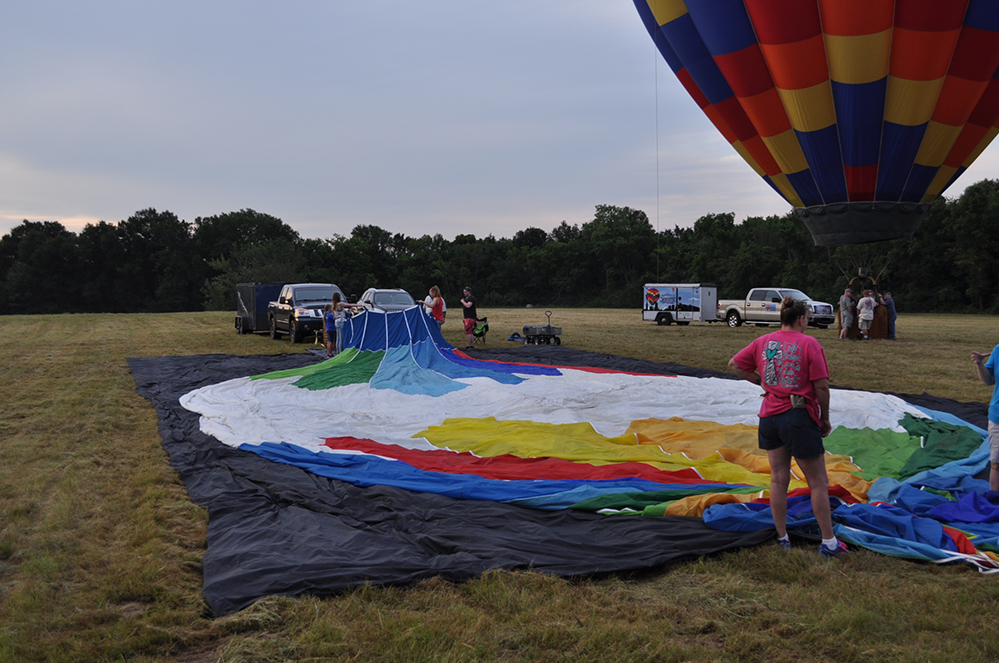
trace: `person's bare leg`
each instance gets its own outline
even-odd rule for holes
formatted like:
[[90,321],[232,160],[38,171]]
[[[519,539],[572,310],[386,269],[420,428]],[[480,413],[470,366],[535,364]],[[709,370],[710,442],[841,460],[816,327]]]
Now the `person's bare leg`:
[[828,540],[834,538],[828,490],[828,476],[825,464],[825,453],[815,458],[805,459],[796,458],[798,465],[805,474],[806,480],[810,489],[812,509],[822,533],[823,539]]
[[786,524],[787,510],[787,491],[790,479],[791,456],[785,446],[767,451],[771,471],[770,494],[770,503],[775,527],[779,538],[784,538],[787,534]]
[[991,463],[990,476],[989,482],[991,491],[999,491],[999,463]]

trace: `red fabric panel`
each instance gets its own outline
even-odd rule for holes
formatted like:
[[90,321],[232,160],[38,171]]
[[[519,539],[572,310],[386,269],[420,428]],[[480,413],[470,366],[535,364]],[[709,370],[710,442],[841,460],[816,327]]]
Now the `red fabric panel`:
[[762,49],[776,87],[786,90],[793,90],[811,87],[829,79],[829,75],[823,39],[820,34],[799,42],[781,45],[765,45]]
[[975,108],[969,117],[967,122],[984,127],[990,127],[994,125],[997,118],[999,118],[999,80],[994,78],[990,80],[986,89]]
[[968,0],[949,0],[945,2],[940,0],[897,0],[895,11],[895,27],[918,31],[946,31],[959,29],[963,23],[966,11]]
[[902,79],[926,81],[939,79],[947,74],[960,31],[956,30],[945,32],[921,32],[896,28],[893,33],[891,49],[890,74]]
[[758,41],[762,44],[783,44],[801,41],[821,33],[821,26],[816,3],[799,0],[745,0],[745,6],[756,33]]
[[961,132],[948,154],[944,160],[944,165],[956,168],[959,168],[967,157],[974,151],[988,132],[990,127],[984,127],[973,124],[968,124],[963,127]]
[[765,174],[771,176],[781,174],[782,171],[759,135],[753,137],[743,141],[743,144],[756,161]]
[[977,554],[978,550],[963,532],[947,526],[943,524],[944,533],[950,537],[954,542],[959,552],[966,554],[973,555]]
[[844,164],[844,172],[846,180],[848,193],[850,201],[870,201],[875,199],[874,196],[876,185],[878,168],[877,164],[861,167],[852,167]]
[[734,132],[728,125],[715,106],[709,106],[702,109],[704,113],[729,143],[733,143],[738,139]]
[[987,81],[974,81],[952,76],[948,76],[945,81],[932,117],[934,121],[953,126],[963,126],[987,88]]
[[757,135],[756,130],[742,108],[737,98],[733,96],[719,103],[714,105],[721,117],[731,129],[734,133],[737,139],[745,142]]
[[728,485],[724,482],[705,480],[692,468],[672,471],[658,469],[642,462],[626,462],[603,465],[594,465],[553,458],[523,458],[507,454],[493,457],[481,457],[465,452],[460,453],[442,450],[416,451],[396,445],[379,443],[372,440],[350,437],[326,438],[326,445],[332,449],[351,450],[399,460],[421,470],[457,474],[474,475],[489,479],[508,480],[527,480],[534,479],[563,480],[580,479],[603,480],[627,478],[639,478],[660,483],[671,483],[693,485],[704,484]]
[[962,29],[948,74],[953,76],[976,81],[986,81],[994,76],[999,66],[999,33],[966,27]]
[[792,128],[776,88],[772,88],[758,95],[740,99],[746,113],[757,129],[760,135],[766,137],[774,136],[789,130]]
[[752,44],[746,48],[713,58],[728,83],[737,97],[749,97],[754,96],[774,87],[771,76],[758,44]]
[[[829,487],[829,496],[839,498],[849,504],[857,504],[861,501],[851,494],[848,490],[837,484]],[[807,487],[803,487],[788,491],[788,497],[806,496],[811,494],[811,489]],[[769,496],[752,500],[755,503],[770,504]]]
[[840,36],[853,36],[873,34],[885,31],[893,26],[895,0],[820,0],[820,11],[823,33]]

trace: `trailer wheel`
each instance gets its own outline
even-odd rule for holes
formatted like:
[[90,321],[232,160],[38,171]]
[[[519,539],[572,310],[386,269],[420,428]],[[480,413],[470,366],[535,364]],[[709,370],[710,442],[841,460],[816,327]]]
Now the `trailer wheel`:
[[240,335],[244,334],[242,326],[242,319],[239,315],[235,319],[235,327],[236,333]]
[[657,324],[661,326],[668,326],[672,324],[672,316],[668,313],[659,313],[656,318]]
[[738,327],[742,325],[742,320],[737,311],[732,311],[727,314],[726,319],[727,324],[730,328],[734,328]]
[[561,345],[561,342],[560,337],[556,336],[555,335],[554,340],[555,345]]

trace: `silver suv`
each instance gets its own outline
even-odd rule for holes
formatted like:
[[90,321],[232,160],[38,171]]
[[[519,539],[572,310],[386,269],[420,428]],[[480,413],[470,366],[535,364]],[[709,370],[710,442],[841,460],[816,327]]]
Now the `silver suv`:
[[370,288],[363,293],[359,300],[358,304],[369,310],[384,312],[391,312],[405,310],[416,305],[414,298],[406,291],[402,289],[388,289]]

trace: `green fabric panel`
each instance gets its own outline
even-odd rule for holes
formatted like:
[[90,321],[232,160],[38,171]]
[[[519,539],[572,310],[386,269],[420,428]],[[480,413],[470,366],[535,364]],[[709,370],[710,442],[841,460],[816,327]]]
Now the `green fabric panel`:
[[848,429],[839,425],[828,437],[823,440],[825,449],[830,453],[850,456],[861,471],[855,474],[866,480],[871,481],[881,477],[900,478],[901,469],[919,447],[919,440],[906,433],[900,433],[885,429]]
[[689,496],[710,493],[745,494],[758,492],[762,489],[757,486],[730,486],[721,484],[708,487],[627,493],[605,495],[584,500],[573,505],[569,508],[581,510],[596,511],[603,509],[610,509],[617,510],[629,508],[637,512],[643,512],[650,507],[661,506],[663,511],[672,502]]
[[384,350],[359,352],[352,362],[329,366],[324,370],[318,371],[305,375],[293,384],[297,387],[310,390],[324,390],[351,384],[368,383],[379,367],[385,354]]
[[933,469],[952,461],[965,458],[972,454],[982,443],[982,437],[967,427],[921,418],[916,418],[907,413],[900,423],[911,435],[923,438],[922,448],[916,450],[901,469],[899,478],[904,479],[926,470]]
[[298,368],[272,372],[251,377],[251,380],[264,379],[276,379],[308,375],[325,370],[333,366],[337,366],[348,363],[358,352],[356,348],[349,348],[336,356],[328,359],[320,363]]

